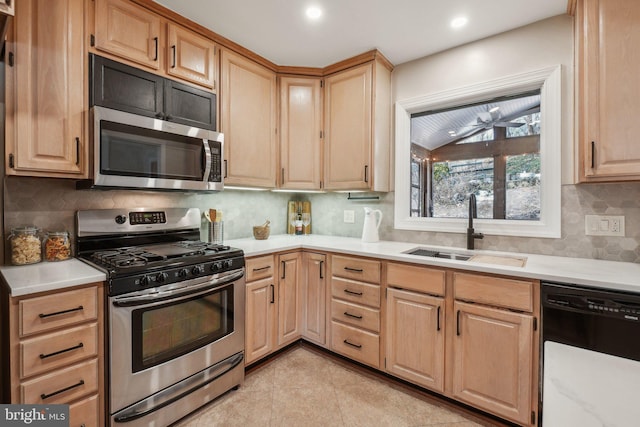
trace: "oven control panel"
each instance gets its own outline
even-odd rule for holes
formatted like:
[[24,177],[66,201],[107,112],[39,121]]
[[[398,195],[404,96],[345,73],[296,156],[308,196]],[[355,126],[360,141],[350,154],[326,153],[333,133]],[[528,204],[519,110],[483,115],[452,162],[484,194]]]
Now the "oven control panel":
[[157,224],[166,223],[166,216],[164,211],[158,211],[154,212],[129,212],[129,222],[131,225],[150,224]]
[[108,291],[110,296],[120,295],[145,289],[174,284],[189,280],[206,280],[216,274],[238,269],[243,269],[245,265],[244,254],[241,251],[234,256],[227,256],[222,259],[212,259],[197,263],[189,263],[184,265],[168,266],[162,266],[150,269],[143,273],[112,278],[109,282],[109,287]]

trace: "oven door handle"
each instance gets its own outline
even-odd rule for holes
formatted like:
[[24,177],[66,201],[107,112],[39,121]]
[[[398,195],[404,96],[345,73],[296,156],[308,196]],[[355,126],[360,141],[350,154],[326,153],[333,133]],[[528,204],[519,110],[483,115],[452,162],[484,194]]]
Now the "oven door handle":
[[217,274],[211,279],[202,283],[189,285],[182,287],[164,290],[157,290],[152,292],[136,295],[113,298],[113,305],[117,307],[127,307],[145,305],[156,302],[165,301],[169,299],[174,300],[181,299],[192,296],[195,294],[213,291],[226,285],[240,278],[244,275],[244,269],[240,269],[229,272]]

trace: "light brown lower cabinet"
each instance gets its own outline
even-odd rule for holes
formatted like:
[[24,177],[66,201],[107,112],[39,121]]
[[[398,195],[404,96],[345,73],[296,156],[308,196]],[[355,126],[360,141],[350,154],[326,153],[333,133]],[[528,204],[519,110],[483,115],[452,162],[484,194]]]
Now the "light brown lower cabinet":
[[302,257],[300,252],[283,254],[278,256],[279,266],[279,274],[277,298],[278,304],[278,326],[277,343],[278,347],[286,345],[300,338],[301,334],[301,300],[299,283],[300,283]]
[[321,253],[304,252],[302,261],[304,274],[303,279],[300,285],[302,301],[302,336],[306,339],[322,346],[326,345],[326,278],[326,255]]
[[386,370],[392,374],[433,390],[444,392],[445,355],[444,298],[390,288],[387,290],[386,335]]
[[374,260],[365,258],[298,251],[247,259],[246,364],[251,363],[302,337],[342,355],[423,387],[523,426],[537,425],[538,362],[539,336],[536,319],[539,312],[539,281]]
[[4,386],[7,394],[2,397],[7,403],[26,404],[70,404],[70,425],[104,426],[104,397],[103,303],[103,286],[100,282],[66,290],[10,298],[4,291],[1,296],[8,300],[7,312],[2,317],[9,332],[8,351],[3,351],[3,357],[7,357],[10,367],[10,377]]
[[455,301],[454,305],[455,321],[455,334],[453,342],[453,388],[452,393],[455,398],[513,421],[526,425],[531,423],[531,399],[533,375],[533,315],[519,313]]
[[245,364],[250,364],[295,341],[301,337],[301,298],[300,287],[302,267],[302,256],[300,252],[293,252],[277,255],[273,255],[251,258],[246,260],[245,315]]
[[246,284],[245,304],[246,308],[245,321],[245,364],[249,364],[267,355],[272,352],[274,348],[273,335],[273,327],[276,310],[275,302],[276,300],[276,291],[274,282],[272,276]]

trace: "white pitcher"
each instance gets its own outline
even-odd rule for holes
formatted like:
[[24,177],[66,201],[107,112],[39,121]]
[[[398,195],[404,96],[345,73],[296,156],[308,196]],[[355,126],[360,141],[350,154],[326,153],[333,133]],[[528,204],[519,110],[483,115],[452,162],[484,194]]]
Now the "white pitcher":
[[[383,215],[381,211],[372,209],[368,207],[364,207],[365,214],[363,230],[362,237],[362,242],[378,242],[379,240],[378,228],[379,228]],[[378,220],[376,222],[375,215],[376,213],[379,214]]]

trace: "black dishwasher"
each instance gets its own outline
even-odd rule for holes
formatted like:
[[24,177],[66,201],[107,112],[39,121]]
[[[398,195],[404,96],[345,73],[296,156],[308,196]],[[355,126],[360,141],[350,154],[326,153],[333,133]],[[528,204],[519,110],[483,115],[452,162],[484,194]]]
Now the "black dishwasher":
[[542,367],[543,377],[541,407],[542,415],[541,419],[544,427],[555,427],[619,425],[637,425],[640,420],[640,407],[637,403],[637,388],[640,383],[640,293],[605,290],[559,283],[543,282],[541,286],[542,292]]

